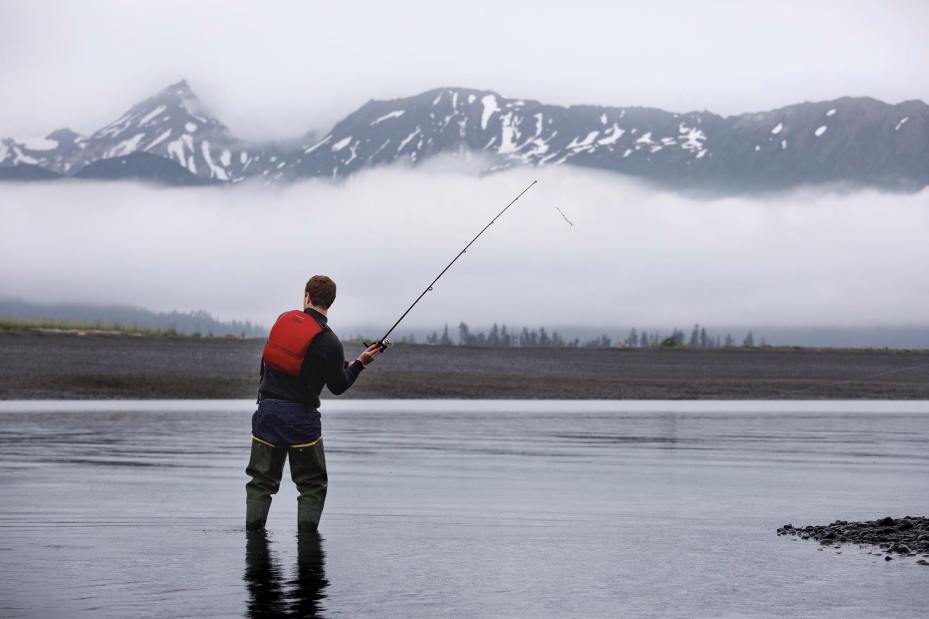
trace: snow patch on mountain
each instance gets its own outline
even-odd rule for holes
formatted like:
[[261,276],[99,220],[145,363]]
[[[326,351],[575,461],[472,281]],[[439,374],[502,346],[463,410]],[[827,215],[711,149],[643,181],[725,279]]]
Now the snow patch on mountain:
[[[483,107],[481,118],[481,130],[487,130],[487,125],[492,115],[500,110],[495,96],[491,94],[483,96],[481,100]],[[473,95],[468,98],[471,103]]]
[[692,151],[700,151],[704,149],[703,145],[707,137],[701,129],[687,126],[682,122],[679,126],[679,132],[683,141],[680,146],[685,150]]
[[585,148],[593,144],[594,141],[599,134],[599,130],[592,130],[584,138],[580,140],[577,137],[568,144],[567,148],[575,150]]
[[614,123],[611,129],[605,132],[604,137],[597,141],[599,145],[609,146],[617,143],[625,133],[625,130],[620,127],[617,123]]
[[39,160],[23,152],[23,150],[19,146],[15,145],[11,147],[11,149],[14,155],[13,162],[14,165],[22,163],[33,165],[39,165]]
[[517,135],[517,128],[514,119],[513,112],[502,115],[501,122],[501,143],[497,150],[498,154],[508,154],[516,152],[518,148],[516,141]]
[[418,126],[415,131],[414,131],[402,140],[397,150],[398,154],[403,151],[406,145],[408,145],[416,136],[420,134],[421,130]]
[[332,151],[335,152],[339,151],[346,147],[351,141],[353,137],[349,136],[335,143],[331,148]]
[[176,158],[182,167],[187,167],[183,141],[180,138],[171,142],[167,146],[167,151],[170,156]]
[[108,158],[124,156],[136,151],[140,142],[145,137],[145,133],[138,133],[131,138],[123,141],[114,146],[106,151],[105,152],[102,158]]
[[169,137],[171,136],[172,130],[168,129],[158,136],[158,137],[145,147],[146,152],[159,144]]
[[225,169],[220,166],[215,164],[212,158],[209,142],[205,140],[201,142],[201,148],[204,160],[209,170],[211,177],[219,180],[228,181],[229,177]]
[[370,123],[371,127],[377,125],[386,120],[393,118],[398,118],[404,114],[406,110],[396,110],[383,115],[379,117]]
[[305,154],[309,154],[327,143],[332,139],[331,134],[322,140],[311,146],[303,150]]
[[165,105],[160,105],[141,118],[139,122],[140,125],[146,125],[157,116],[164,112],[167,109]]

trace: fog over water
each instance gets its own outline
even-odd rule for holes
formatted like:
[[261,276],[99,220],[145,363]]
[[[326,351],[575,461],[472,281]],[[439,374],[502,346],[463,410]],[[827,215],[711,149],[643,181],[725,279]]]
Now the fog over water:
[[133,183],[64,182],[30,185],[0,184],[0,213],[6,230],[0,249],[0,296],[44,302],[128,303],[156,310],[205,309],[222,318],[248,319],[268,325],[281,310],[300,304],[303,283],[311,273],[329,273],[339,284],[339,296],[331,316],[343,331],[357,325],[389,325],[431,279],[486,222],[535,177],[541,181],[460,260],[409,317],[408,327],[433,327],[446,322],[621,326],[686,327],[694,322],[729,325],[861,325],[926,324],[929,288],[925,285],[929,189],[913,195],[800,191],[775,197],[698,200],[662,192],[612,174],[566,169],[520,169],[484,177],[455,171],[441,162],[415,169],[383,168],[359,174],[340,186],[316,180],[281,188],[250,186],[164,190]]

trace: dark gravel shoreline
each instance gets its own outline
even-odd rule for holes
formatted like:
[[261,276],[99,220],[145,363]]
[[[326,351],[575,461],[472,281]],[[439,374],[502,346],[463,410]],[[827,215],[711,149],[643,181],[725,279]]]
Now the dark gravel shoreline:
[[870,545],[881,549],[887,562],[897,557],[908,557],[923,556],[915,562],[925,566],[929,566],[929,527],[929,518],[907,516],[898,519],[887,517],[878,520],[859,522],[850,522],[839,520],[827,525],[796,528],[791,524],[787,524],[777,530],[777,535],[789,535],[819,541],[822,546],[829,546],[838,549],[844,544]]
[[[381,356],[344,397],[367,398],[670,399],[929,399],[929,351],[734,349],[700,350],[542,349],[498,349],[413,345],[397,345]],[[249,398],[255,395],[262,340],[85,335],[26,332],[4,332],[0,334],[0,399],[223,398]],[[348,357],[355,357],[362,347],[350,344],[345,346]]]

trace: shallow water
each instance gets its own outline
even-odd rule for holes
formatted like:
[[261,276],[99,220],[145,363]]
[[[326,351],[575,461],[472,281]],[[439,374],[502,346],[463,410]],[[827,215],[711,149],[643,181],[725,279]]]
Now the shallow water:
[[297,539],[295,488],[286,480],[272,508],[267,538],[246,538],[242,525],[251,402],[0,402],[0,616],[238,616],[262,613],[361,616],[925,616],[929,599],[929,569],[905,558],[888,562],[858,546],[821,550],[817,543],[776,536],[777,526],[929,513],[929,402],[660,402],[326,401],[322,413],[331,486],[319,538]]

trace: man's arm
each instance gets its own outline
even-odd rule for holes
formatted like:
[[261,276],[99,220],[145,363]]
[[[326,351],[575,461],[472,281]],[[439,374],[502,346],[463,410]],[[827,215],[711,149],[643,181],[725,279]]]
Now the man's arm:
[[333,346],[332,354],[327,356],[327,363],[325,379],[327,388],[335,395],[340,395],[349,389],[362,371],[380,352],[378,345],[374,345],[363,351],[355,361],[350,364],[346,365],[344,357],[344,349],[340,341],[333,335]]

